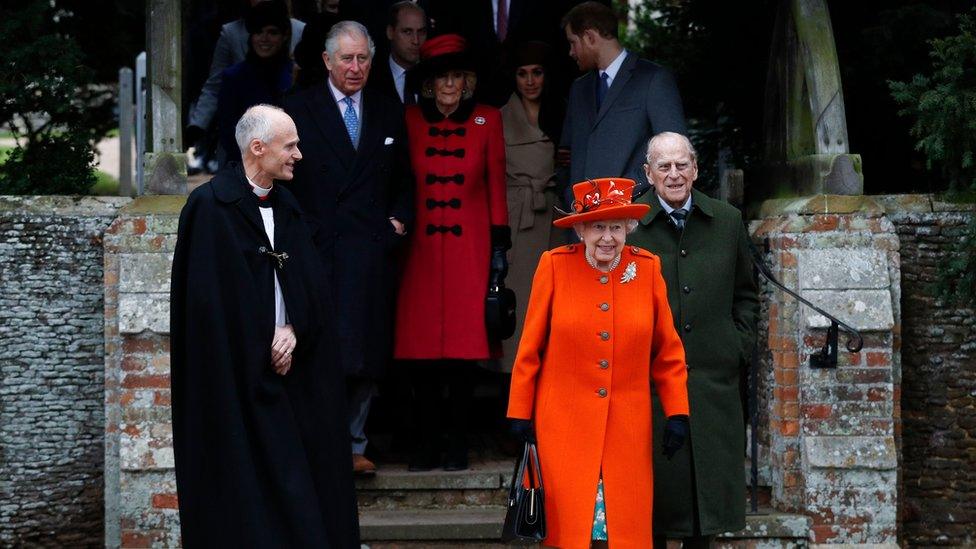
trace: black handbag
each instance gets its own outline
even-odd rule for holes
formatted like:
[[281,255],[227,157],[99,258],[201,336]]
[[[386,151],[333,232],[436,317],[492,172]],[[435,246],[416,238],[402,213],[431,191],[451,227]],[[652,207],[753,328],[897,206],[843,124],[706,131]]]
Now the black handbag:
[[485,306],[485,316],[487,333],[489,340],[498,341],[510,338],[515,333],[516,317],[516,297],[513,290],[504,286],[503,281],[490,287],[487,294]]
[[[509,494],[508,505],[502,532],[501,541],[507,543],[540,543],[546,536],[546,524],[544,508],[544,491],[537,447],[534,443],[525,442],[521,458],[516,463]],[[523,482],[528,473],[528,483]]]

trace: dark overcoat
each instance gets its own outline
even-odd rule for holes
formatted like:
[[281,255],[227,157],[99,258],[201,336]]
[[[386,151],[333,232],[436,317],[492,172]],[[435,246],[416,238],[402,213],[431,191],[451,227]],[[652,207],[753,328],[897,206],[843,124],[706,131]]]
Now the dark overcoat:
[[[758,303],[753,267],[740,211],[729,205],[693,190],[693,206],[683,232],[678,232],[669,219],[652,189],[637,201],[652,206],[635,232],[628,236],[628,242],[647,249],[660,257],[675,326],[684,343],[688,367],[688,390],[690,406],[690,440],[671,461],[657,449],[654,457],[655,501],[654,529],[671,537],[713,534],[741,529],[745,526],[744,427],[739,385],[755,340]],[[662,432],[665,419],[660,408],[655,407],[654,432]],[[693,532],[693,498],[697,498],[700,532]]]
[[[357,512],[351,469],[343,377],[336,362],[334,328],[327,302],[329,295],[321,285],[320,262],[295,199],[286,190],[276,186],[269,199],[274,212],[274,251],[289,254],[281,269],[261,248],[271,249],[259,211],[258,202],[237,165],[232,165],[191,193],[181,215],[173,264],[171,294],[171,371],[174,450],[183,546],[188,547],[359,547]],[[271,368],[271,347],[274,330],[274,273],[276,268],[288,317],[298,336],[291,371],[283,377]]]
[[333,300],[337,313],[340,361],[348,376],[380,377],[391,355],[393,313],[396,279],[396,250],[402,239],[394,230],[388,218],[395,217],[409,226],[413,220],[412,184],[407,153],[402,107],[397,101],[369,89],[363,90],[361,128],[358,148],[354,148],[328,85],[324,82],[286,97],[284,107],[296,124],[303,158],[296,166],[294,178],[288,185],[304,208],[333,290]]
[[596,70],[587,72],[572,84],[559,148],[570,149],[571,161],[566,190],[571,196],[571,185],[589,178],[596,178],[614,175],[634,179],[638,185],[635,195],[649,185],[642,167],[645,161],[647,143],[652,136],[663,131],[669,131],[686,134],[686,127],[681,100],[674,78],[668,69],[639,57],[634,53],[628,51],[600,107],[597,107],[596,88],[599,79]]

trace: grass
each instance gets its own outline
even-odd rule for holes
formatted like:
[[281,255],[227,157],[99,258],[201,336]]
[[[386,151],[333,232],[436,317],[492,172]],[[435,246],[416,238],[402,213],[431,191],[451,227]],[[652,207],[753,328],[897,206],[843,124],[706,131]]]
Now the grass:
[[99,196],[117,196],[118,192],[119,184],[118,180],[105,172],[98,170],[95,172],[97,180],[94,186],[90,189],[89,194]]

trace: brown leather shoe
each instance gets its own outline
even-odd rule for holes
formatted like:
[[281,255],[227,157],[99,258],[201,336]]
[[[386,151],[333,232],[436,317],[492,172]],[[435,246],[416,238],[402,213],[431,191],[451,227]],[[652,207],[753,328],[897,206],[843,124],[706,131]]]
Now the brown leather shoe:
[[372,476],[376,474],[376,465],[362,454],[352,454],[353,471],[356,476]]

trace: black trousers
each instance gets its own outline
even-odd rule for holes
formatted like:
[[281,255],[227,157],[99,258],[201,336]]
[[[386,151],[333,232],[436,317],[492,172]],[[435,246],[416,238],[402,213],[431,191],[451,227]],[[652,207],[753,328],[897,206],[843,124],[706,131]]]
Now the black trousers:
[[474,362],[461,360],[409,361],[412,413],[411,438],[413,442],[413,453],[434,457],[444,451],[451,453],[466,453],[469,424],[469,415],[474,386]]

